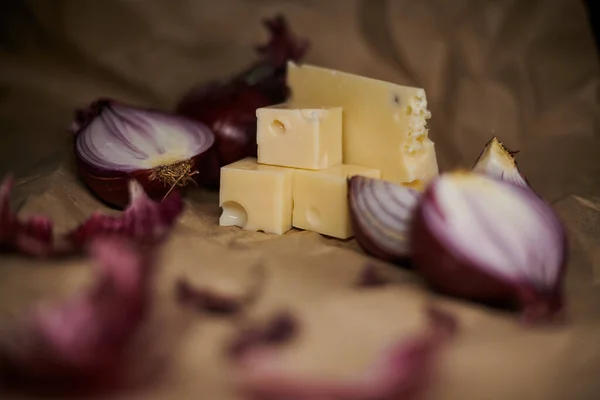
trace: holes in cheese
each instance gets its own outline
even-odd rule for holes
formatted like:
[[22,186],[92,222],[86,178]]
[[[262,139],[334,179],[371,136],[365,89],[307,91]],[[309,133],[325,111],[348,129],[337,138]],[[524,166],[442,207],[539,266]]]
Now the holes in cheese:
[[286,133],[286,127],[284,123],[277,119],[274,119],[269,126],[270,130],[270,132],[274,135],[281,135]]
[[222,213],[219,222],[221,226],[237,226],[243,228],[246,226],[248,218],[245,208],[238,203],[234,201],[228,201],[222,204]]
[[293,169],[267,165],[258,164],[256,158],[247,158],[221,168],[220,203],[222,211],[219,223],[223,226],[238,226],[246,230],[255,231],[263,231],[267,233],[282,234],[292,228],[292,187]]

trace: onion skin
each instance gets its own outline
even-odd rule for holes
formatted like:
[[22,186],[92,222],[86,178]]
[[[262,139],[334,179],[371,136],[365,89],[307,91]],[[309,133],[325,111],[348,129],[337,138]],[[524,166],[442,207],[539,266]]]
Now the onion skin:
[[[463,299],[477,301],[491,305],[520,309],[522,321],[526,323],[534,323],[552,319],[563,309],[563,290],[562,286],[567,260],[567,239],[564,231],[559,232],[562,239],[562,247],[559,271],[554,286],[546,289],[533,287],[532,282],[506,279],[486,270],[470,261],[457,255],[435,235],[428,226],[424,211],[424,205],[429,204],[441,210],[440,205],[434,193],[435,180],[426,190],[417,208],[412,227],[413,264],[420,276],[434,289],[442,293]],[[534,192],[523,187],[517,190],[529,191],[531,196],[537,196]],[[498,184],[512,185],[512,183],[499,183]]]
[[20,322],[5,326],[0,337],[0,384],[33,392],[38,395],[56,395],[60,398],[76,394],[85,398],[119,389],[130,380],[129,356],[137,334],[145,322],[151,307],[151,287],[155,273],[155,249],[143,251],[125,237],[116,236],[95,239],[89,249],[89,255],[94,263],[97,277],[95,283],[83,291],[55,304],[38,303]]
[[[78,173],[81,179],[99,199],[111,206],[121,209],[125,208],[130,202],[128,185],[130,180],[135,180],[141,184],[150,198],[156,201],[162,200],[171,190],[175,190],[184,195],[188,186],[177,186],[173,188],[157,179],[153,179],[153,169],[142,169],[131,172],[122,172],[114,170],[101,169],[86,162],[79,156],[74,143],[75,161]],[[208,187],[217,187],[219,172],[218,163],[213,145],[210,149],[187,160],[180,160],[190,162],[192,171],[200,172],[190,177],[196,185],[200,185]],[[76,110],[75,118],[70,128],[75,137],[102,112],[104,108],[113,104],[120,104],[117,100],[106,98],[101,98],[93,101],[87,108]],[[153,109],[134,107],[140,110],[169,114],[165,112]],[[185,118],[185,117],[172,115],[177,118]]]
[[25,219],[20,219],[15,212],[11,210],[10,198],[13,185],[13,180],[12,175],[8,175],[0,184],[0,253],[5,251],[16,252],[36,257],[46,257],[52,254],[54,245],[53,230],[53,224],[51,220],[43,216],[35,216]]
[[267,44],[256,47],[261,59],[237,75],[231,78],[198,85],[182,96],[176,107],[176,113],[204,123],[216,134],[216,150],[219,166],[224,166],[247,157],[257,157],[256,131],[257,127],[256,109],[284,102],[290,93],[286,83],[286,72],[288,59],[299,63],[307,51],[309,44],[307,40],[295,38],[282,15],[263,21],[272,36]]
[[440,354],[459,331],[459,324],[455,317],[443,310],[431,307],[427,311],[429,322],[427,328],[413,337],[398,339],[382,350],[374,362],[361,372],[347,377],[333,378],[325,377],[317,373],[313,374],[300,372],[280,350],[273,347],[273,341],[256,341],[237,353],[234,373],[236,384],[247,397],[252,399],[337,400],[365,400],[369,399],[394,400],[415,400],[423,397],[423,391],[435,376],[436,365]]

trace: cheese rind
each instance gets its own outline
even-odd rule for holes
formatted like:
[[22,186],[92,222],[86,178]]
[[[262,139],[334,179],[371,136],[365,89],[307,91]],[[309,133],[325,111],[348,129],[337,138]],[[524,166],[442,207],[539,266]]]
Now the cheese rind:
[[306,108],[291,108],[284,104],[268,107],[260,108],[256,110],[257,125],[258,163],[306,169],[322,169],[342,163],[342,109],[338,107]]
[[218,223],[222,226],[238,226],[246,230],[257,231],[261,230],[268,233],[282,234],[292,228],[292,195],[293,169],[258,164],[256,158],[246,158],[221,168],[220,197],[219,205],[223,209]]
[[299,66],[289,61],[287,73],[287,81],[292,93],[289,103],[291,107],[338,106],[343,107],[343,163],[380,169],[382,179],[398,183],[410,182],[418,180],[426,182],[439,173],[434,144],[428,137],[426,121],[431,115],[427,108],[426,92],[420,88],[408,87],[334,70],[307,65]]
[[293,218],[293,226],[298,228],[317,232],[326,235],[342,239],[346,239],[353,236],[348,206],[347,195],[348,178],[355,175],[362,175],[374,178],[380,178],[380,171],[364,167],[349,165],[341,165],[319,171],[295,170],[293,181],[293,199],[294,203]]

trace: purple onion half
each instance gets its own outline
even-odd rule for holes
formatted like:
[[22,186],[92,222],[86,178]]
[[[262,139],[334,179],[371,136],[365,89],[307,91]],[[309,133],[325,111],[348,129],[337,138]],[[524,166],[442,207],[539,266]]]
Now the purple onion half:
[[567,257],[567,241],[564,228],[550,206],[530,189],[475,173],[456,172],[441,175],[426,190],[417,208],[412,228],[413,265],[421,276],[434,288],[443,293],[467,299],[518,307],[522,310],[524,321],[534,321],[548,319],[560,311],[563,305],[562,285]]

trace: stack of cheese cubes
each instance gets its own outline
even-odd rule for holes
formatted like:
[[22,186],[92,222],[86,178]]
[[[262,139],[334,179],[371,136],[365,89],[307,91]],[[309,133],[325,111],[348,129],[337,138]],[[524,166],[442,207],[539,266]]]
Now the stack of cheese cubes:
[[223,211],[220,220],[221,226],[237,226],[250,230],[282,234],[294,227],[344,239],[353,237],[347,202],[347,179],[356,174],[403,184],[419,185],[439,173],[433,143],[428,137],[426,122],[430,115],[423,89],[408,87],[319,67],[288,63],[288,85],[293,93],[290,101],[285,104],[257,109],[257,133],[258,157],[245,159],[223,167],[221,171],[220,205]]

